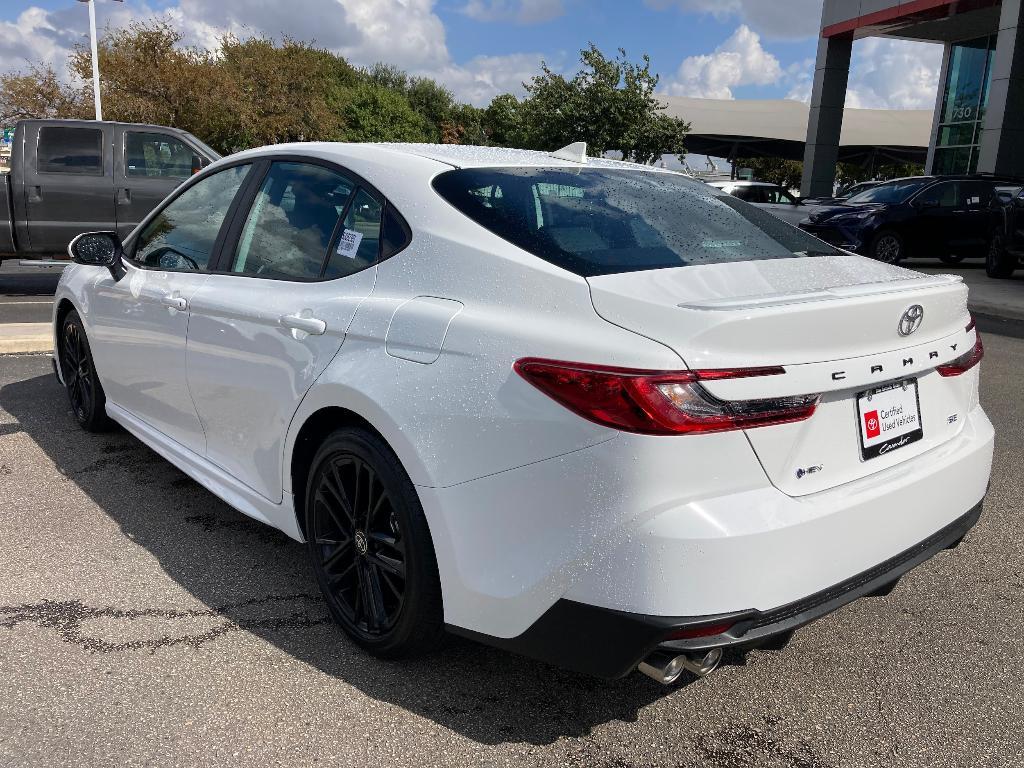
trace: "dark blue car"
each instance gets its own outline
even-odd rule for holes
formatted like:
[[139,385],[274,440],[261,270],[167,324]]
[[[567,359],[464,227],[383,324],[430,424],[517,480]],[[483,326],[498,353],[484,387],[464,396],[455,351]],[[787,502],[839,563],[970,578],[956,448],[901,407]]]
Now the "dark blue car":
[[994,227],[990,207],[998,181],[991,177],[973,176],[926,176],[897,179],[883,183],[849,198],[842,205],[828,206],[813,213],[799,225],[802,229],[836,246],[889,263],[894,263],[911,256],[939,257],[944,263],[955,263],[966,257],[985,257]]

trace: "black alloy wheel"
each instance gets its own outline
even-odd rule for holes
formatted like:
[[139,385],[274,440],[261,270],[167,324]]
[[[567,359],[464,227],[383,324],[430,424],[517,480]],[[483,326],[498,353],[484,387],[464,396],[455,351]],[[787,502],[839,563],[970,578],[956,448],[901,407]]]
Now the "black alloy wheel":
[[988,250],[986,254],[986,272],[989,277],[999,279],[1011,277],[1018,263],[1016,255],[1008,253],[1005,247],[1005,243],[1002,233],[996,231],[990,238]]
[[77,312],[73,311],[65,317],[62,327],[59,354],[62,376],[74,416],[80,425],[88,431],[103,431],[110,425],[105,412],[105,395],[98,378],[84,327]]
[[904,256],[903,238],[893,230],[881,230],[871,242],[870,255],[874,258],[885,263],[897,264]]
[[306,498],[306,533],[316,575],[333,617],[358,644],[378,655],[386,657],[411,656],[434,648],[443,635],[440,587],[432,542],[414,488],[389,448],[374,433],[356,429],[347,429],[334,433],[321,448],[314,461]]

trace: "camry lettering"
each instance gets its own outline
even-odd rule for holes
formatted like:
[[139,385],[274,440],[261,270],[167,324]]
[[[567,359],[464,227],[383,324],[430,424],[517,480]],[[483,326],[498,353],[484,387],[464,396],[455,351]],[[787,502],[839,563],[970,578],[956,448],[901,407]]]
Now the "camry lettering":
[[905,445],[911,441],[911,437],[909,435],[905,435],[895,442],[882,445],[879,449],[879,454],[883,455]]

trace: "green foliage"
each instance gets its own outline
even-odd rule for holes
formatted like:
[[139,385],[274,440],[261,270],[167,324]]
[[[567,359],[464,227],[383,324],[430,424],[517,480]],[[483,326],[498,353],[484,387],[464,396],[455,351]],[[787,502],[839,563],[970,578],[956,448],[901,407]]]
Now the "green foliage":
[[422,142],[431,140],[431,127],[421,114],[414,111],[402,93],[373,83],[365,83],[358,86],[348,95],[344,113],[345,124],[344,139],[350,141],[397,141]]
[[591,155],[599,156],[608,151],[620,151],[624,159],[647,163],[664,152],[685,156],[683,140],[690,127],[686,122],[664,115],[664,106],[653,96],[659,78],[650,71],[650,59],[645,55],[640,63],[630,62],[621,48],[614,60],[607,57],[592,43],[580,56],[581,69],[569,80],[542,63],[542,73],[526,84],[527,96],[522,102],[508,95],[497,98],[487,110],[485,123],[495,143],[509,143],[533,149],[552,150],[576,141],[586,141]]
[[756,157],[758,158],[737,158],[734,162],[734,168],[750,168],[753,172],[753,180],[775,183],[787,189],[800,188],[803,166],[801,161],[772,158]]
[[884,180],[924,174],[924,165],[919,163],[903,163],[888,162],[880,164],[876,164],[873,169],[868,164],[842,163],[837,164],[837,185],[844,186],[873,179]]

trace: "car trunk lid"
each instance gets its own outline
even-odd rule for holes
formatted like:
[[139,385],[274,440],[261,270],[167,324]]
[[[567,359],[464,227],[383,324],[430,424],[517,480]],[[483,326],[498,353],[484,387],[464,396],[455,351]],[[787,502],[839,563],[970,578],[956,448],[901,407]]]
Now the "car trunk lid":
[[[956,435],[971,401],[970,377],[942,378],[934,368],[957,357],[972,346],[975,332],[967,330],[966,290],[958,276],[929,276],[853,256],[828,256],[724,263],[588,277],[595,310],[608,321],[668,345],[694,370],[784,366],[785,375],[714,380],[703,384],[712,395],[729,401],[821,393],[820,406],[809,420],[747,430],[748,437],[773,484],[790,495],[803,495],[853,480],[915,456]],[[922,438],[867,460],[862,454],[858,394],[879,386],[908,380],[920,403]],[[923,320],[907,337],[900,334],[901,317],[914,304],[923,307]],[[892,393],[872,395],[885,403]],[[909,399],[900,400],[909,413]]]

